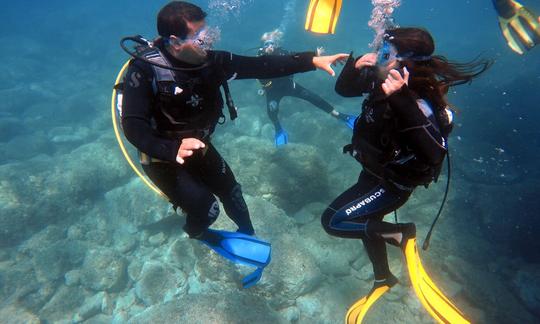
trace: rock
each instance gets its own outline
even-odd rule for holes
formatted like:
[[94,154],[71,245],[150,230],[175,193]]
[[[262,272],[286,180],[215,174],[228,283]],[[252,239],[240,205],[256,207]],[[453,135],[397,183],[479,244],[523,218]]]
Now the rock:
[[148,306],[164,302],[181,295],[186,290],[186,278],[184,273],[173,267],[153,261],[144,262],[139,281],[135,284],[135,292],[138,298],[139,298]]
[[119,253],[125,254],[131,251],[135,248],[137,244],[137,240],[135,236],[135,235],[129,233],[123,232],[116,232],[114,236],[114,246]]
[[127,269],[129,278],[133,281],[138,281],[139,279],[144,262],[141,260],[137,258],[135,258],[130,262],[128,267]]
[[82,270],[82,285],[90,289],[98,291],[108,291],[112,292],[121,290],[126,285],[126,261],[122,256],[111,250],[106,249],[98,250],[89,250],[85,258]]
[[74,314],[73,321],[75,323],[79,323],[84,321],[102,312],[102,305],[104,304],[107,297],[106,293],[102,292],[90,297],[85,300],[82,307],[81,306],[75,315]]
[[90,318],[83,323],[87,324],[110,324],[114,321],[114,317],[109,315],[101,314],[99,314],[95,316]]
[[293,219],[296,224],[303,225],[307,224],[315,220],[317,216],[309,211],[304,207],[299,211],[292,216]]
[[73,287],[61,286],[54,295],[40,311],[38,314],[41,319],[52,322],[57,322],[63,320],[67,320],[68,314],[73,314],[73,311],[82,305],[86,297],[85,292],[81,289],[77,287]]
[[348,240],[331,236],[324,231],[319,221],[317,220],[301,227],[299,231],[302,238],[301,243],[309,252],[313,257],[319,268],[322,273],[335,276],[345,276],[350,274],[351,268],[351,264],[356,259],[360,257],[360,253],[364,253],[360,240]]
[[86,127],[80,127],[76,128],[69,126],[63,126],[59,127],[56,127],[50,130],[48,134],[49,139],[54,143],[64,143],[79,142],[83,142],[87,139],[90,134],[90,130]]
[[255,288],[260,289],[274,297],[269,302],[274,309],[278,309],[294,305],[297,297],[305,294],[317,288],[321,283],[322,279],[322,275],[313,258],[310,252],[288,235],[283,235],[273,241],[273,249],[272,262],[267,268],[261,282]]
[[[289,144],[277,150],[272,143],[256,138],[240,136],[223,143],[223,154],[230,165],[238,165],[242,166],[241,172],[235,174],[244,191],[258,197],[264,197],[280,208],[291,213],[295,213],[303,206],[309,203],[328,200],[328,184],[327,166],[323,158],[324,154],[315,147],[299,144]],[[248,148],[239,154],[237,148]],[[265,168],[261,173],[261,166]]]
[[122,228],[131,226],[138,227],[142,227],[159,222],[170,216],[168,203],[158,195],[151,192],[138,177],[134,177],[132,180],[121,186],[109,191],[105,195],[110,223],[117,228]]
[[151,236],[148,239],[149,244],[155,247],[160,245],[164,243],[167,238],[165,234],[162,232],[159,233]]
[[114,314],[125,313],[127,314],[127,312],[133,305],[137,303],[135,289],[132,289],[128,291],[128,292],[117,297],[116,302],[115,308],[113,312]]
[[321,302],[315,298],[311,296],[301,296],[296,299],[296,304],[302,316],[318,318],[322,318],[324,314],[321,314]]
[[79,284],[81,279],[81,274],[80,270],[71,270],[64,275],[65,283],[68,286],[75,286]]
[[300,311],[296,306],[292,306],[283,309],[279,311],[279,312],[284,319],[285,319],[287,323],[293,323],[297,322],[300,318]]
[[158,324],[175,323],[190,324],[209,323],[218,324],[241,323],[276,324],[284,323],[274,311],[270,309],[263,298],[257,295],[235,294],[209,294],[208,295],[196,294],[185,295],[180,298],[165,303],[152,306],[148,308],[143,312],[130,319],[128,323],[133,324],[143,324],[149,323]]
[[7,324],[17,324],[21,323],[30,324],[40,324],[42,323],[38,316],[32,313],[28,310],[18,306],[14,305],[10,305],[5,307],[0,308],[0,316],[2,323]]
[[185,273],[191,273],[193,269],[195,264],[192,260],[195,260],[193,245],[199,243],[194,241],[187,238],[179,238],[169,245],[169,247],[165,255],[165,261],[169,264],[179,269]]

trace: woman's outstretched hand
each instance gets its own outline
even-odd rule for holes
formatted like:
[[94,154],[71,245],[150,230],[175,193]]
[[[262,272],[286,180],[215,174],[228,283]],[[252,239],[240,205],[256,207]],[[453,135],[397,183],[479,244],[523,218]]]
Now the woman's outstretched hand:
[[337,63],[344,64],[349,56],[350,55],[346,54],[340,53],[342,54],[337,54],[329,56],[317,56],[313,57],[313,62],[314,66],[318,69],[324,70],[325,71],[332,76],[335,76],[335,72],[332,68],[331,66],[334,65],[334,67]]
[[402,71],[403,71],[403,77],[398,70],[394,69],[390,71],[385,81],[382,85],[382,89],[387,97],[398,91],[405,85],[408,85],[409,77],[409,72],[405,66]]

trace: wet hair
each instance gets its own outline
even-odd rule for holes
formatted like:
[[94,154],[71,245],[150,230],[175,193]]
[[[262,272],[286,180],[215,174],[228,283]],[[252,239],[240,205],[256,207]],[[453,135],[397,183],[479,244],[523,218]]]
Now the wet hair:
[[195,22],[202,21],[208,15],[201,8],[193,4],[183,1],[172,1],[163,7],[159,12],[157,16],[157,26],[158,34],[163,37],[169,37],[170,35],[174,35],[184,40],[189,34],[188,22]]
[[[401,62],[401,67],[407,67],[410,73],[409,84],[409,88],[414,91],[417,95],[430,101],[437,109],[442,109],[450,105],[446,99],[446,95],[450,87],[471,82],[475,78],[484,72],[493,64],[492,60],[481,59],[477,58],[465,63],[454,62],[441,55],[433,55],[435,48],[435,43],[433,38],[429,32],[423,28],[398,28],[385,31],[389,36],[388,41],[395,46],[400,56],[404,57]],[[415,60],[414,57],[421,57],[428,56],[427,60]]]

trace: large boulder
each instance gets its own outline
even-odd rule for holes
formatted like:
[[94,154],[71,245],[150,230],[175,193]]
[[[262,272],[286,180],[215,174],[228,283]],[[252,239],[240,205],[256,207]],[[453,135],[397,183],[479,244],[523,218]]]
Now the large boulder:
[[155,261],[149,261],[144,263],[140,275],[139,280],[135,286],[135,290],[137,297],[141,299],[146,306],[157,304],[176,298],[186,290],[186,275],[178,269]]
[[277,324],[284,323],[275,312],[270,309],[262,297],[255,295],[249,295],[228,293],[226,294],[189,294],[182,297],[163,304],[159,304],[148,308],[143,312],[130,319],[128,323],[133,324],[152,323],[156,324],[177,323],[191,324],[206,323],[222,324],[237,323],[246,323]]
[[81,273],[81,284],[86,288],[98,291],[119,291],[124,288],[127,281],[127,264],[125,258],[113,250],[107,249],[92,249],[88,251],[83,263]]

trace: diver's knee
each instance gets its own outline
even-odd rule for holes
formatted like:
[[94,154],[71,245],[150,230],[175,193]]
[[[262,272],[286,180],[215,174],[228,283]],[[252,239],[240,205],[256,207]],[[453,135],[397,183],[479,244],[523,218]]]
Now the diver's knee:
[[336,212],[329,208],[327,208],[324,212],[321,217],[321,224],[326,233],[330,235],[337,236],[335,232],[336,231],[331,228],[331,225],[332,219]]

